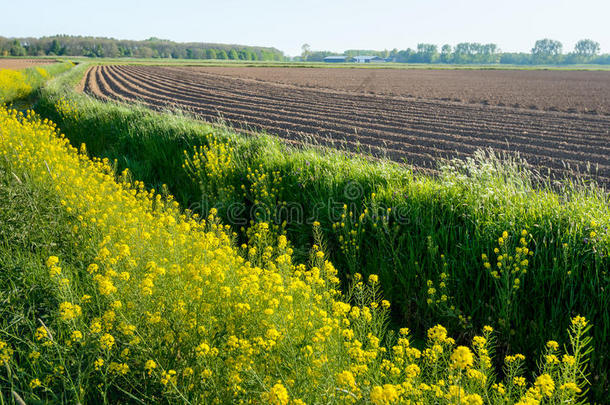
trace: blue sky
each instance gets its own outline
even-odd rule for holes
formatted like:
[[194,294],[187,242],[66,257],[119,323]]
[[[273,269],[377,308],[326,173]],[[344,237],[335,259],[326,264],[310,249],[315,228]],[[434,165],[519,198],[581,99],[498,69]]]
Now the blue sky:
[[31,0],[27,3],[8,1],[3,4],[0,36],[14,37],[62,34],[105,36],[123,39],[145,39],[152,36],[183,42],[196,41],[273,46],[292,56],[300,54],[302,43],[309,43],[314,50],[322,50],[415,48],[418,42],[455,45],[459,42],[495,42],[503,51],[530,51],[536,39],[548,37],[562,41],[565,52],[572,50],[576,40],[589,37],[600,43],[602,52],[610,53],[610,0],[512,0],[508,1],[476,0],[375,0],[371,1],[351,0],[254,1],[234,0],[202,1],[186,0],[111,0],[92,2],[69,0]]

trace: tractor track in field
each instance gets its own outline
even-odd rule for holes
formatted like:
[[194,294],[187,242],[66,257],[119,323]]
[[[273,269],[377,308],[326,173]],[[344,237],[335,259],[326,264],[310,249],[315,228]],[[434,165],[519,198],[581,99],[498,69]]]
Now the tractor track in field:
[[428,169],[436,167],[437,158],[465,158],[481,147],[503,152],[517,152],[537,169],[549,169],[554,176],[575,176],[592,168],[592,176],[603,184],[610,184],[610,116],[599,114],[586,114],[525,109],[509,107],[361,93],[339,90],[313,88],[224,75],[186,67],[117,66],[94,66],[87,72],[82,87],[84,91],[98,97],[127,102],[137,101],[154,108],[178,108],[211,121],[221,118],[232,126],[267,131],[293,142],[313,139],[315,143],[363,151]]

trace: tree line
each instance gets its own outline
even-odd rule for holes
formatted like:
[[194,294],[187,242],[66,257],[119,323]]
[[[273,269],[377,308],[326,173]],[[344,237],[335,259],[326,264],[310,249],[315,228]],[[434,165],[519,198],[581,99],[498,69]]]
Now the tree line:
[[[378,56],[392,62],[407,63],[487,64],[515,64],[519,65],[538,64],[610,64],[610,54],[600,54],[600,47],[598,42],[588,39],[584,39],[577,42],[572,52],[564,54],[562,42],[550,39],[542,39],[535,42],[534,46],[529,53],[524,52],[516,53],[502,52],[496,44],[490,43],[485,44],[472,42],[459,43],[454,46],[446,44],[439,48],[436,44],[419,43],[416,49],[409,48],[405,50],[347,50],[340,55],[351,57],[358,55],[369,55]],[[328,51],[312,51],[306,43],[302,48],[303,52],[297,59],[307,61],[322,61],[324,57],[338,54]]]
[[0,37],[0,56],[78,56],[116,58],[124,57],[143,58],[207,59],[252,60],[275,61],[285,60],[284,53],[275,48],[193,42],[189,43],[179,43],[154,37],[143,41],[121,40],[110,38],[59,35],[50,37],[34,38],[10,38]]

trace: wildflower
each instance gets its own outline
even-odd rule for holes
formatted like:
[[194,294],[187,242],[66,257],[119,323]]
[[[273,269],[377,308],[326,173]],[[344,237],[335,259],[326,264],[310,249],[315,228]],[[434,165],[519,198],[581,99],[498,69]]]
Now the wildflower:
[[13,350],[12,349],[7,343],[1,340],[0,341],[0,365],[4,365],[8,364],[9,361],[13,354]]
[[384,395],[383,388],[380,386],[376,386],[372,388],[370,395],[370,399],[373,404],[378,405],[384,404],[386,403]]
[[563,356],[562,361],[562,362],[571,366],[572,366],[575,364],[576,360],[574,356],[568,355],[567,354]]
[[378,283],[378,276],[375,274],[371,274],[369,277],[369,282],[370,284],[374,284]]
[[572,321],[572,325],[578,328],[583,328],[587,325],[588,321],[583,317],[581,316],[577,316],[573,318],[572,317],[571,323]]
[[202,343],[196,347],[196,354],[199,358],[200,357],[204,356],[210,352],[210,346],[206,343]]
[[47,331],[45,327],[41,326],[36,329],[35,336],[36,340],[40,341],[48,337],[48,335]]
[[99,358],[95,360],[94,365],[96,371],[99,371],[104,364],[104,360],[101,358]]
[[343,371],[337,375],[337,383],[341,386],[348,387],[353,390],[356,388],[356,384],[355,379],[353,375],[350,371]]
[[57,256],[51,256],[47,259],[46,264],[46,266],[50,268],[55,266],[55,265],[59,263],[59,260]]
[[476,394],[472,394],[464,397],[463,402],[466,405],[483,405],[483,400],[480,395]]
[[575,382],[568,382],[561,385],[560,388],[563,391],[567,391],[573,394],[577,394],[582,392],[582,391]]
[[559,345],[558,344],[556,341],[551,340],[546,343],[547,348],[548,348],[554,351],[557,350],[558,350]]
[[51,266],[49,270],[49,273],[51,277],[58,277],[61,273],[61,267],[55,266]]
[[99,333],[100,333],[102,329],[101,320],[98,318],[94,318],[91,323],[90,326],[90,332],[94,334]]
[[82,311],[80,305],[74,304],[68,302],[64,302],[59,305],[60,316],[62,320],[67,321],[74,319],[81,315]]
[[480,336],[475,336],[473,339],[473,346],[480,349],[484,347],[487,341],[484,337]]
[[268,394],[268,400],[270,404],[277,405],[287,405],[289,401],[289,396],[287,391],[285,387],[280,383],[276,383],[270,390]]
[[390,384],[386,384],[382,387],[380,386],[376,386],[372,388],[370,395],[371,402],[375,404],[387,404],[397,401],[399,396],[399,392],[394,385]]
[[469,348],[464,346],[458,346],[453,352],[450,358],[452,363],[452,368],[464,369],[472,366],[474,360],[473,355]]
[[29,385],[31,389],[34,389],[41,386],[42,385],[40,380],[37,378],[35,378],[30,381]]
[[111,362],[108,368],[109,372],[114,373],[120,375],[126,375],[129,371],[130,370],[129,366],[125,363],[123,363]]
[[150,377],[153,371],[157,366],[156,362],[153,360],[147,360],[145,364],[145,369]]
[[79,342],[82,340],[83,336],[82,332],[76,330],[72,332],[71,336],[71,340],[74,342]]
[[164,371],[161,378],[160,382],[164,385],[166,385],[171,382],[171,383],[175,385],[177,379],[176,376],[176,371],[172,369],[171,369],[166,372]]
[[513,380],[513,384],[519,387],[524,387],[526,383],[526,381],[524,377],[514,377]]
[[100,347],[105,350],[110,350],[114,344],[115,340],[113,336],[107,333],[106,333],[101,336],[99,341],[100,343]]
[[405,375],[409,378],[413,378],[417,377],[420,373],[421,371],[420,367],[415,364],[411,364],[405,368]]
[[427,334],[428,338],[429,339],[434,342],[444,342],[447,337],[447,330],[441,325],[436,325],[428,330]]
[[541,391],[541,393],[550,398],[555,388],[555,384],[551,376],[547,374],[542,374],[537,378],[535,382],[535,386]]
[[559,360],[556,355],[546,355],[545,358],[547,363],[550,364],[558,364],[559,362]]

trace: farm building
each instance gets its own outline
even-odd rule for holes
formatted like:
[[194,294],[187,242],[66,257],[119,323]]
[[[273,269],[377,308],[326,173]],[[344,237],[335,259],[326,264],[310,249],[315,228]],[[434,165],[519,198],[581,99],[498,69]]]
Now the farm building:
[[359,63],[374,63],[385,62],[385,59],[382,58],[378,56],[362,55],[358,55],[360,56],[355,56],[353,59],[354,62]]
[[338,55],[336,56],[328,56],[323,59],[325,61],[323,62],[334,63],[339,63],[346,62],[348,61],[346,56]]

